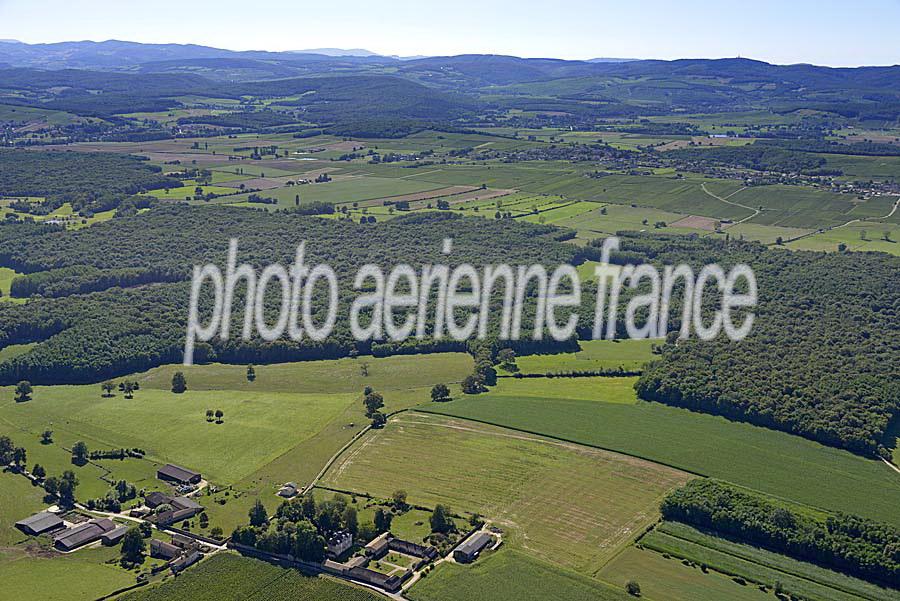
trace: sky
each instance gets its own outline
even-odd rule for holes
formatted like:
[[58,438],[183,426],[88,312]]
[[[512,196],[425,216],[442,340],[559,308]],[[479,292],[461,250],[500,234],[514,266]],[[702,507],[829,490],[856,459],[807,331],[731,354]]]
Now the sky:
[[781,64],[808,63],[835,66],[884,65],[900,64],[900,39],[896,34],[900,16],[900,0],[761,0],[745,1],[581,0],[440,0],[369,0],[309,1],[159,0],[0,0],[0,39],[14,39],[30,43],[113,39],[152,43],[193,43],[237,50],[292,50],[327,47],[363,48],[385,55],[444,55],[482,53],[573,59],[608,57],[659,59],[745,57]]

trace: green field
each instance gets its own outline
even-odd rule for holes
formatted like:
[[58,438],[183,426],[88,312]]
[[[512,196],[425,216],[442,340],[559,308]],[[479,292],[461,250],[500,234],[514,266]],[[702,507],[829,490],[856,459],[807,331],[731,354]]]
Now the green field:
[[634,404],[638,401],[634,387],[638,377],[586,377],[582,378],[501,378],[493,390],[496,395],[515,398],[562,399],[574,399],[612,403]]
[[438,503],[449,504],[455,512],[477,512],[510,533],[510,544],[536,557],[592,576],[614,553],[656,519],[660,499],[666,492],[690,476],[666,467],[610,453],[551,441],[484,425],[418,413],[397,415],[385,429],[371,432],[339,459],[322,481],[325,486],[388,498],[395,489],[407,490],[411,503],[432,507]]
[[715,571],[732,576],[742,577],[751,582],[774,588],[776,582],[780,582],[786,592],[802,598],[818,601],[856,601],[863,599],[878,601],[887,601],[896,597],[896,592],[837,572],[749,545],[734,542],[704,533],[687,525],[673,522],[664,522],[640,540],[640,546],[681,559],[687,559],[698,565],[705,564]]
[[428,411],[495,424],[622,452],[725,480],[779,497],[830,510],[840,510],[900,525],[900,484],[890,468],[881,463],[788,434],[655,403],[641,402],[632,405],[579,400],[506,396],[500,391],[428,406]]
[[209,558],[177,578],[159,585],[146,587],[121,597],[122,601],[219,601],[225,599],[239,599],[243,601],[370,601],[384,599],[381,595],[331,578],[306,576],[296,570],[279,567],[257,560],[230,553],[222,553]]
[[545,601],[554,600],[577,601],[624,601],[631,598],[624,592],[624,588],[617,589],[592,579],[544,563],[509,549],[503,549],[481,557],[476,563],[466,566],[445,562],[425,578],[416,583],[406,595],[413,601],[470,601],[474,599],[489,599],[493,601]]
[[22,601],[90,601],[135,583],[135,575],[114,564],[120,553],[116,548],[101,547],[84,549],[70,555],[60,555],[55,553],[35,555],[18,550],[0,555],[0,580],[4,598]]
[[[894,223],[861,221],[846,226],[815,234],[784,245],[788,248],[796,250],[837,251],[839,244],[845,244],[848,250],[857,251],[877,251],[900,255],[900,225]],[[883,236],[887,231],[889,240],[884,240]]]
[[699,568],[688,567],[675,559],[667,559],[655,552],[629,547],[618,556],[601,571],[600,577],[612,585],[623,588],[627,581],[636,581],[641,587],[641,598],[657,601],[777,601],[776,597],[770,593],[764,592],[754,585],[741,585],[727,577],[713,572],[704,574]]
[[518,357],[516,362],[521,373],[551,373],[571,371],[586,371],[622,368],[629,369],[638,369],[653,358],[651,348],[655,341],[651,340],[591,340],[579,342],[580,350],[574,353],[565,353],[546,355],[530,355]]

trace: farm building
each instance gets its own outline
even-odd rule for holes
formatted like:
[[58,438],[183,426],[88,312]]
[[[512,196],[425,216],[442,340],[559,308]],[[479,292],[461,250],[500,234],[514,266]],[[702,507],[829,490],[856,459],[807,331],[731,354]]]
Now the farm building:
[[478,532],[467,539],[456,548],[453,553],[453,559],[460,563],[470,563],[475,560],[484,549],[493,542],[493,537],[489,534],[485,532]]
[[198,484],[201,480],[201,474],[173,464],[167,464],[158,470],[157,475],[158,479],[181,484]]
[[166,559],[173,559],[180,556],[183,553],[181,548],[169,543],[155,539],[150,541],[150,553],[152,557]]
[[438,558],[439,554],[438,550],[432,546],[427,547],[411,542],[396,538],[390,537],[388,540],[388,548],[393,551],[423,559],[434,560]]
[[19,521],[15,523],[15,526],[27,534],[35,536],[55,531],[64,527],[64,521],[53,513],[47,512],[42,512]]
[[288,482],[282,486],[279,490],[277,494],[282,497],[287,498],[292,498],[298,494],[299,490],[296,484],[292,482]]
[[101,519],[95,519],[69,529],[57,536],[54,540],[54,545],[59,549],[66,552],[73,550],[101,539],[103,535],[114,530],[116,526],[114,522],[106,517]]
[[387,553],[389,549],[389,541],[390,533],[387,532],[380,535],[368,543],[365,547],[365,554],[372,559],[379,559]]
[[330,557],[338,557],[351,548],[353,544],[353,536],[348,530],[340,530],[327,539],[327,552]]
[[190,551],[176,558],[169,563],[169,567],[175,575],[202,559],[202,554],[197,551]]
[[129,529],[127,525],[119,525],[114,529],[103,534],[101,538],[102,543],[107,546],[111,546],[119,543],[122,539]]
[[160,492],[150,492],[145,497],[145,505],[150,508],[153,509],[163,504],[170,503],[171,497]]
[[365,568],[359,567],[350,569],[346,573],[349,577],[380,588],[392,593],[397,591],[401,588],[402,580],[397,576],[390,576]]
[[182,521],[190,519],[197,514],[200,510],[192,508],[186,508],[184,509],[175,509],[164,511],[151,518],[158,526],[164,527]]

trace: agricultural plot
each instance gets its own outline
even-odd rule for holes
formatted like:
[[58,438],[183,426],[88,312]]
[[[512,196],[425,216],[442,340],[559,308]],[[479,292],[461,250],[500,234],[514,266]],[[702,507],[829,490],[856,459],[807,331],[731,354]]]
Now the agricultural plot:
[[788,248],[796,250],[837,251],[840,244],[844,244],[851,251],[877,251],[900,255],[900,225],[886,222],[872,222],[860,221],[841,227],[808,236],[785,245]]
[[543,601],[551,599],[564,599],[568,601],[624,601],[629,599],[623,588],[617,589],[593,579],[546,564],[524,554],[510,549],[503,549],[483,556],[474,564],[469,566],[447,563],[442,564],[425,578],[416,583],[406,595],[413,601],[469,601],[473,599],[490,599],[494,601]]
[[629,369],[637,369],[653,358],[651,350],[654,340],[590,340],[579,342],[580,350],[574,353],[565,353],[546,355],[530,355],[518,357],[516,362],[521,372],[526,374],[533,373],[541,374],[571,371],[585,371],[622,368]]
[[851,513],[900,525],[900,483],[887,465],[788,434],[655,403],[623,404],[553,398],[514,397],[491,393],[428,406],[428,411],[517,429],[622,452],[724,480],[807,505]]
[[841,179],[886,181],[897,180],[900,176],[900,156],[859,156],[828,154],[818,154],[817,156],[826,159],[826,169],[837,169],[843,172]]
[[54,553],[50,556],[35,555],[17,550],[14,554],[0,557],[0,576],[4,598],[25,601],[91,601],[133,584],[135,580],[135,574],[118,567],[115,563],[119,556],[119,549],[103,547],[79,550],[79,552],[63,556]]
[[798,228],[791,228],[767,225],[761,225],[749,222],[727,226],[723,231],[728,234],[731,238],[736,239],[742,238],[748,240],[758,241],[764,244],[772,244],[776,242],[779,237],[783,240],[788,240],[811,232],[813,230]]
[[636,581],[641,589],[641,596],[646,599],[673,601],[717,601],[725,599],[732,601],[770,601],[775,598],[768,592],[764,592],[754,585],[741,585],[726,576],[714,572],[704,573],[700,569],[687,566],[676,559],[667,559],[655,552],[630,547],[608,564],[600,573],[600,578],[623,590],[626,583],[630,581]]
[[687,525],[674,522],[663,522],[640,540],[642,547],[680,559],[685,559],[697,565],[706,565],[717,572],[773,588],[780,582],[785,592],[801,598],[819,601],[857,601],[861,599],[869,599],[875,601],[888,601],[896,597],[896,592],[831,570],[752,546],[709,535]]
[[[394,178],[372,177],[350,177],[343,179],[337,179],[328,183],[286,187],[267,190],[258,194],[278,200],[278,208],[294,207],[295,197],[299,194],[301,201],[320,201],[338,204],[349,203],[409,194],[438,189],[444,187],[435,183]],[[249,194],[240,194],[228,198],[226,202],[233,203],[244,202]]]
[[410,502],[431,507],[440,503],[449,504],[455,512],[480,513],[511,534],[509,543],[533,556],[592,576],[614,553],[656,519],[658,502],[667,490],[691,478],[683,472],[631,458],[454,419],[416,413],[395,416],[385,429],[371,432],[339,459],[322,480],[324,486],[387,497],[397,488],[408,491]]
[[240,599],[246,601],[375,601],[384,598],[374,592],[327,577],[307,576],[296,570],[276,566],[265,562],[228,553],[215,555],[177,578],[155,586],[146,587],[121,597],[123,601],[219,601],[223,599]]
[[573,378],[560,377],[562,378],[500,378],[492,393],[496,395],[516,398],[525,397],[547,399],[551,398],[574,399],[612,403],[634,404],[638,401],[634,387],[638,377],[595,377]]
[[[569,219],[558,220],[555,225],[574,229],[581,234],[596,237],[603,237],[614,234],[619,231],[658,231],[662,233],[686,233],[705,234],[709,231],[703,228],[679,227],[673,225],[685,219],[687,215],[645,207],[634,207],[618,204],[611,204],[599,206],[595,203],[590,203],[592,209],[588,212]],[[657,223],[666,223],[664,227],[656,228]]]

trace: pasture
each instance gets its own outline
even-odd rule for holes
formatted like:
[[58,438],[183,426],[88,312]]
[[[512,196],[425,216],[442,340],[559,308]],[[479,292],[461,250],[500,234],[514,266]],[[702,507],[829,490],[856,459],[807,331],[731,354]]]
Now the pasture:
[[698,568],[686,566],[676,559],[667,559],[655,552],[629,547],[608,564],[600,573],[600,578],[623,590],[627,581],[635,581],[640,585],[642,598],[671,601],[718,601],[726,599],[730,601],[770,601],[776,598],[769,593],[762,591],[754,585],[741,585],[726,576],[714,572],[704,573]]
[[543,601],[551,599],[564,599],[568,601],[625,601],[630,598],[621,587],[617,589],[598,581],[542,562],[514,550],[502,548],[497,551],[481,557],[476,563],[467,566],[451,563],[443,563],[426,577],[415,584],[406,595],[413,601],[469,601],[473,599],[489,599],[493,601]]
[[782,498],[829,510],[838,510],[900,525],[900,483],[891,470],[882,463],[785,433],[654,403],[627,404],[565,399],[504,396],[501,390],[444,403],[427,405],[428,411],[498,425],[625,453],[700,474],[715,477]]
[[518,357],[516,362],[522,374],[538,373],[542,374],[571,371],[585,371],[622,368],[629,369],[637,369],[654,358],[651,349],[655,341],[651,340],[589,340],[579,342],[580,350],[574,353],[564,353],[544,355],[529,355]]
[[720,573],[744,578],[750,582],[774,588],[776,582],[780,582],[787,593],[806,599],[817,601],[857,601],[861,599],[869,599],[875,601],[888,601],[895,597],[895,593],[879,586],[822,567],[748,545],[710,535],[684,524],[673,522],[663,522],[640,540],[640,545],[659,553],[665,553],[680,559],[686,559],[696,564],[703,564]]
[[[875,251],[884,252],[895,255],[900,255],[900,225],[894,223],[861,221],[849,225],[815,234],[786,244],[786,247],[794,250],[837,251],[840,244],[845,244],[848,250],[857,251]],[[889,239],[883,238],[886,233]]]
[[558,378],[501,378],[492,390],[497,396],[512,397],[527,397],[545,399],[576,399],[612,403],[634,404],[638,401],[634,387],[638,377],[580,377],[576,378],[560,377]]
[[683,472],[629,457],[517,433],[485,425],[419,413],[395,415],[384,429],[372,431],[341,456],[324,477],[322,485],[388,498],[395,489],[407,490],[411,503],[429,506],[446,503],[456,512],[479,513],[509,533],[510,544],[542,560],[558,564],[591,576],[618,550],[657,518],[658,504],[667,491],[691,478]]

